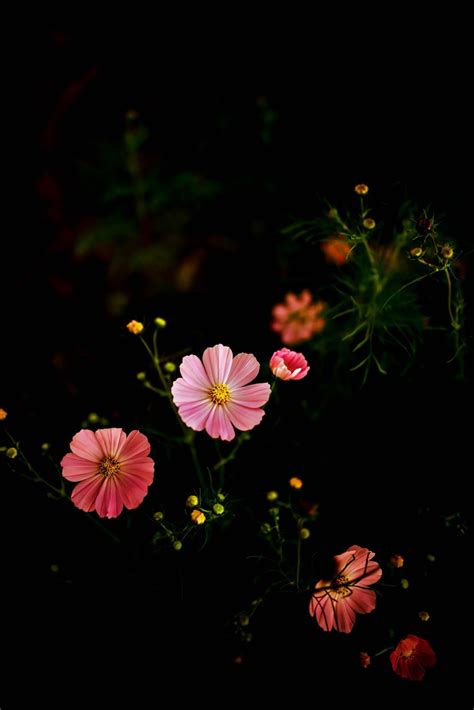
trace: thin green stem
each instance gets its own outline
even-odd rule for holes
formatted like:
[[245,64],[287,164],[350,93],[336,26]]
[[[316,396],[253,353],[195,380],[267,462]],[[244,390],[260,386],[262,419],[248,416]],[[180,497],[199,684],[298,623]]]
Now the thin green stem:
[[198,458],[194,442],[194,432],[185,426],[180,417],[174,404],[170,387],[168,382],[161,368],[157,345],[157,331],[155,330],[153,338],[153,351],[145,340],[141,335],[140,339],[151,359],[165,394],[169,402],[183,435],[183,441],[188,445],[193,463],[200,486],[203,492],[207,490],[207,485]]
[[300,573],[301,563],[301,539],[299,536],[297,544],[296,571],[296,576],[295,580],[296,588],[299,592]]
[[456,331],[460,329],[460,325],[453,313],[452,308],[452,282],[450,274],[448,269],[445,270],[448,288],[448,311],[450,319],[451,325]]
[[380,651],[375,654],[372,655],[372,658],[375,658],[389,651],[393,650],[394,647],[392,646],[388,647],[387,647]]
[[380,310],[384,310],[388,303],[400,293],[407,288],[425,279],[431,277],[435,273],[440,272],[438,271],[442,270],[435,266],[433,271],[429,273],[416,278],[401,287],[386,300],[383,304]]
[[[33,476],[32,481],[37,483],[41,483],[51,490],[58,496],[67,500],[72,503],[71,499],[66,493],[64,483],[61,479],[61,487],[59,488],[53,485],[40,475],[21,450],[19,453],[19,458],[26,467],[29,472]],[[104,532],[108,536],[116,542],[120,542],[119,538],[109,530],[91,514],[87,514],[87,518]],[[6,432],[10,439],[14,442],[13,437],[7,432]]]
[[372,268],[375,268],[375,263],[373,254],[366,239],[364,235],[361,240],[364,245],[367,254]]

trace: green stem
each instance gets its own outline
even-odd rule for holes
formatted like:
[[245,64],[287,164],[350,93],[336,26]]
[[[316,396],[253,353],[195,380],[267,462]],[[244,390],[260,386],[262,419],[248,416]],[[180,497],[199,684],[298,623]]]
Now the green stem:
[[373,255],[366,238],[362,236],[362,243],[363,243],[370,262],[372,268],[375,268],[375,263]]
[[188,445],[193,463],[199,482],[201,488],[203,492],[207,490],[207,485],[198,458],[194,442],[194,432],[185,426],[180,417],[173,401],[171,390],[161,368],[157,347],[157,332],[156,329],[153,338],[153,352],[141,335],[140,339],[149,355],[151,359],[156,371],[164,392],[169,402],[182,433],[184,442]]
[[372,655],[372,658],[375,658],[389,651],[393,650],[394,647],[392,646],[388,647],[387,647],[377,653]]
[[[41,476],[31,464],[21,450],[18,455],[20,459],[24,464],[28,470],[33,476],[35,482],[39,482],[43,484],[53,491],[57,495],[60,497],[66,497],[66,494],[63,482],[61,482],[61,487],[59,488],[55,486]],[[14,441],[10,434],[7,435]]]
[[452,311],[452,283],[448,268],[445,272],[448,286],[448,311],[450,319],[451,325],[456,331],[460,328],[460,326]]
[[301,538],[298,538],[297,547],[296,569],[296,578],[295,580],[296,588],[299,592],[300,573],[301,563]]
[[[50,483],[39,474],[29,461],[24,454],[20,450],[19,457],[33,477],[32,482],[41,483],[50,489],[61,498],[64,498],[72,503],[71,499],[67,496],[63,481],[61,479],[61,487],[59,488]],[[91,514],[87,514],[87,518],[94,524],[100,528],[103,532],[116,542],[120,542],[119,538],[109,530]],[[14,442],[13,437],[7,432],[10,439]]]

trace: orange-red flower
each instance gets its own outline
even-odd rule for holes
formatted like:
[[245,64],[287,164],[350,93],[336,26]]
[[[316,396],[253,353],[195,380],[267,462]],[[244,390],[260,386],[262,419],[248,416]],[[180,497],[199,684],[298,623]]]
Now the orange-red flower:
[[360,652],[359,655],[359,662],[361,667],[365,669],[369,667],[371,663],[371,659],[370,655],[365,652]]
[[338,266],[345,264],[348,258],[351,248],[347,241],[339,237],[333,237],[321,243],[321,248],[328,263],[332,263]]
[[411,680],[417,680],[421,681],[425,675],[425,668],[431,667],[435,664],[437,659],[435,653],[427,641],[414,635],[409,635],[401,640],[390,656],[391,665],[395,673],[404,678]]

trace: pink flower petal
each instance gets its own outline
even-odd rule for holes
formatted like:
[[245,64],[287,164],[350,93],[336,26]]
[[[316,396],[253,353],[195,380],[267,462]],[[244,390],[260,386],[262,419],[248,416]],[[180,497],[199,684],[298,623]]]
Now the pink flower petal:
[[104,482],[97,495],[95,506],[96,511],[100,517],[115,518],[123,511],[123,504],[121,498],[118,493],[115,480],[114,478],[109,478],[104,480]]
[[239,353],[234,359],[232,365],[227,381],[228,386],[232,389],[246,385],[254,379],[258,374],[260,366],[254,355],[246,353]]
[[209,400],[209,396],[210,384],[207,390],[189,384],[182,378],[178,378],[173,384],[171,389],[174,403],[178,407],[186,403],[195,403]]
[[84,429],[77,433],[73,438],[70,444],[71,451],[78,456],[84,459],[97,463],[101,461],[104,457],[105,452],[101,448],[100,444],[93,431]]
[[203,364],[209,379],[213,385],[216,384],[226,383],[233,361],[233,355],[232,351],[229,347],[220,344],[206,349],[203,354]]
[[127,509],[135,509],[141,504],[148,492],[148,486],[144,479],[137,478],[129,475],[124,475],[124,476],[117,478],[117,489],[122,501]]
[[335,615],[334,613],[335,603],[327,593],[321,593],[323,594],[313,596],[310,601],[310,614],[315,617],[318,624],[325,631],[331,631],[335,623]]
[[232,424],[241,431],[247,431],[253,428],[260,423],[265,413],[264,410],[257,408],[251,408],[243,406],[234,402],[230,401],[225,406],[228,415]]
[[367,586],[375,583],[382,577],[382,571],[378,563],[371,561],[376,554],[366,548],[362,548],[355,546],[342,555],[336,557],[336,560],[344,556],[344,561],[337,562],[345,567],[345,573],[352,581],[359,580],[360,586]]
[[230,441],[235,438],[235,432],[232,426],[228,415],[223,406],[218,405],[214,405],[210,413],[206,423],[206,432],[213,438],[220,438],[224,440]]
[[102,476],[98,475],[96,477],[82,481],[74,489],[71,496],[71,500],[76,507],[86,512],[92,512],[95,508],[95,502],[99,491],[105,479]]
[[208,377],[201,361],[196,355],[188,355],[184,357],[180,367],[180,371],[181,375],[186,382],[198,388],[209,389],[212,383],[210,381]]
[[373,611],[376,606],[376,593],[372,590],[366,589],[362,589],[358,587],[351,588],[353,593],[345,599],[352,609],[358,613],[364,614]]
[[147,437],[137,430],[133,430],[127,437],[120,453],[120,460],[125,461],[132,458],[146,456],[150,453],[151,447]]
[[124,462],[121,466],[120,470],[120,474],[117,479],[118,480],[124,477],[131,476],[142,479],[149,485],[152,483],[154,476],[154,463],[152,459],[148,457],[138,457]]
[[96,431],[96,437],[107,457],[114,458],[118,457],[126,440],[126,436],[122,429],[118,428],[110,428],[108,429],[100,429]]
[[346,600],[349,598],[343,598],[334,603],[336,604],[335,611],[335,628],[342,633],[349,633],[351,632],[355,622],[355,613]]
[[178,411],[181,418],[184,423],[195,431],[201,431],[204,429],[211,410],[214,405],[210,400],[204,402],[183,404]]
[[62,469],[62,474],[67,480],[76,482],[85,480],[97,474],[98,468],[98,463],[84,459],[74,454],[69,453],[64,456],[61,462]]
[[267,383],[258,383],[260,384],[247,385],[233,389],[231,397],[231,402],[246,407],[254,408],[263,406],[269,399],[271,391],[270,385]]

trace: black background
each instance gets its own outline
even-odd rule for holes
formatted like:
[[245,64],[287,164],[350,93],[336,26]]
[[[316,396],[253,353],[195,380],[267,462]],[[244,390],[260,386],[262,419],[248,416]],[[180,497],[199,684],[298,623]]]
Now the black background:
[[[123,321],[165,315],[170,325],[163,337],[168,351],[190,346],[195,353],[216,342],[228,343],[235,351],[252,351],[263,362],[278,344],[266,327],[271,307],[289,288],[299,289],[326,276],[328,267],[305,264],[283,272],[275,254],[278,231],[299,216],[313,215],[321,196],[347,203],[354,183],[368,182],[375,202],[396,202],[408,195],[439,213],[451,233],[466,244],[471,231],[470,190],[466,177],[472,121],[456,59],[449,71],[442,57],[422,52],[416,64],[400,51],[375,71],[375,50],[341,66],[322,51],[308,66],[312,80],[284,89],[253,88],[242,72],[234,70],[217,79],[206,63],[157,54],[151,31],[106,36],[100,31],[40,31],[33,41],[35,57],[18,83],[30,102],[21,143],[29,156],[21,168],[27,184],[14,209],[12,234],[5,236],[3,393],[9,428],[27,449],[51,440],[53,456],[59,461],[83,417],[91,410],[111,416],[113,424],[133,427],[148,406],[148,396],[137,387],[133,374],[144,366],[137,346],[123,329]],[[465,683],[464,620],[468,615],[469,593],[466,580],[466,538],[444,525],[442,516],[465,509],[471,426],[463,408],[470,405],[469,384],[452,379],[443,345],[432,342],[421,354],[422,364],[410,376],[376,379],[350,397],[335,395],[318,425],[300,422],[297,395],[284,392],[286,441],[275,442],[268,416],[234,471],[234,490],[258,501],[267,487],[283,487],[289,473],[301,471],[310,494],[321,502],[324,512],[317,532],[329,557],[356,543],[375,550],[381,562],[398,550],[407,558],[406,576],[421,579],[409,598],[387,589],[382,614],[363,618],[349,638],[327,636],[308,623],[305,596],[276,595],[255,620],[254,639],[240,668],[231,662],[240,651],[225,622],[251,600],[254,569],[248,561],[258,523],[243,516],[227,536],[218,537],[200,553],[151,555],[146,540],[149,530],[136,513],[130,535],[122,521],[111,521],[124,542],[115,546],[76,511],[47,499],[41,489],[7,471],[2,509],[9,522],[5,563],[9,609],[15,630],[8,642],[12,670],[21,666],[41,687],[54,689],[59,678],[87,672],[98,678],[112,671],[115,685],[150,687],[172,669],[187,679],[199,672],[201,692],[209,693],[219,678],[259,679],[262,688],[289,685],[305,698],[314,692],[339,697],[341,675],[349,689],[367,694],[384,691],[418,700],[455,684],[460,695]],[[89,208],[76,168],[91,144],[120,139],[125,111],[136,108],[156,137],[165,171],[193,170],[211,177],[224,187],[218,199],[195,216],[191,229],[206,250],[206,232],[228,235],[238,248],[231,253],[211,251],[192,294],[157,291],[147,299],[135,283],[126,318],[110,319],[104,306],[108,286],[103,262],[74,260],[69,243],[60,241],[38,186],[45,171],[54,174],[63,196],[62,229],[72,228]],[[438,653],[438,665],[421,685],[404,683],[393,675],[386,657],[374,671],[361,672],[353,658],[359,650],[378,651],[379,624],[428,638]],[[183,462],[164,462],[161,482],[158,444],[155,505],[169,499],[172,507],[187,490]],[[261,143],[258,100],[263,93],[278,116],[269,146]],[[94,75],[63,114],[56,109],[66,87],[92,69]],[[428,606],[433,613],[429,627],[416,621],[416,609]],[[425,579],[425,553],[435,551],[438,562]],[[143,508],[148,522],[154,507],[148,500]],[[316,367],[307,387],[318,388]],[[59,564],[60,574],[51,573],[50,564]],[[161,417],[160,407],[147,414]]]

